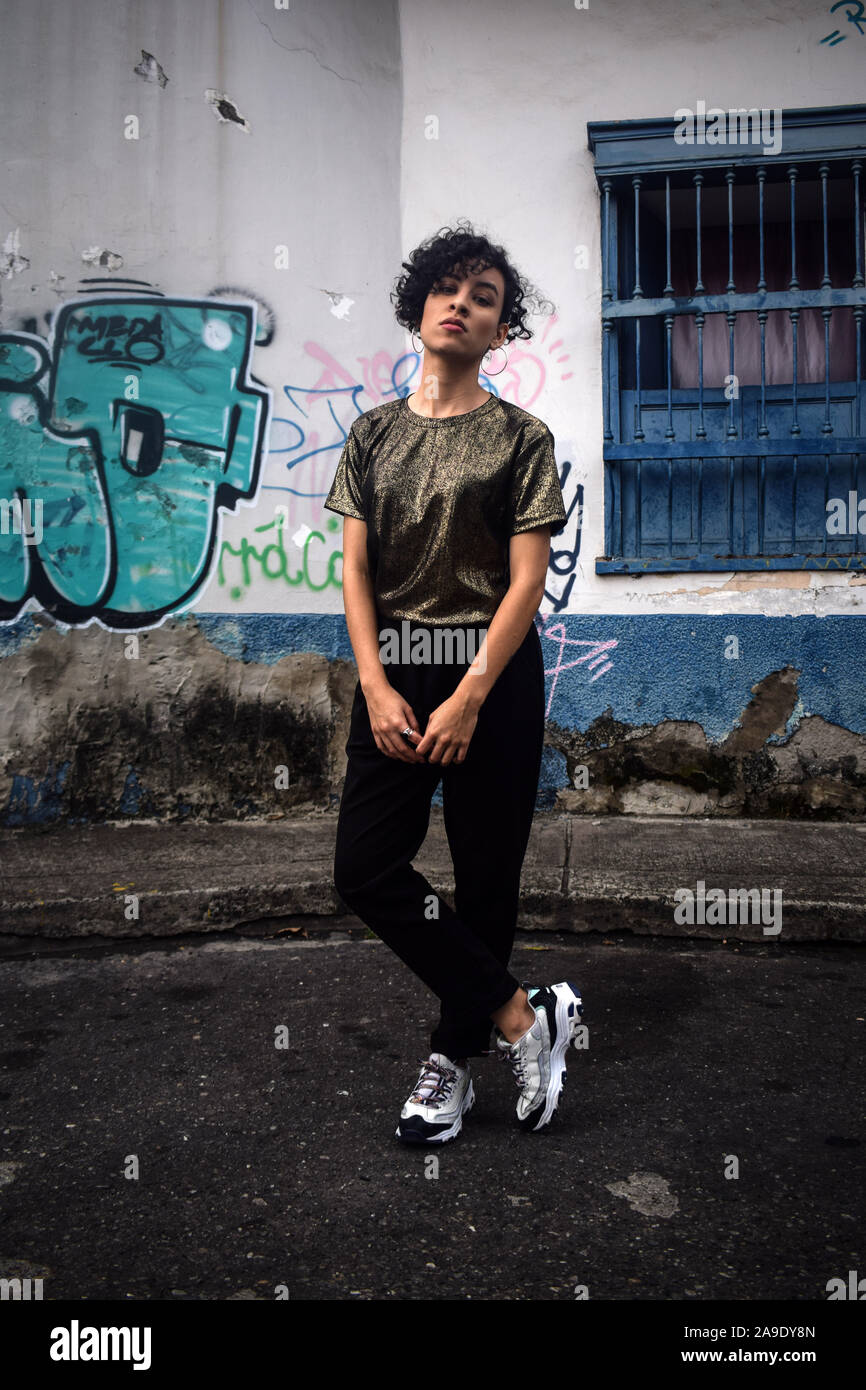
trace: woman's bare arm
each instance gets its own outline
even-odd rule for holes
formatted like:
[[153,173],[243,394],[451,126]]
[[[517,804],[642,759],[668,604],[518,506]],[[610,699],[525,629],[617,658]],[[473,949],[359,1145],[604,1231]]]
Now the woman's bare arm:
[[523,641],[543,598],[549,559],[551,526],[543,525],[511,537],[509,545],[510,569],[510,584],[488,627],[484,642],[457,689],[469,699],[475,709],[480,708],[500,674]]
[[388,756],[412,763],[424,763],[426,758],[418,754],[402,736],[401,730],[410,727],[416,731],[418,741],[423,737],[413,710],[401,694],[392,687],[380,658],[374,588],[367,561],[367,525],[362,519],[345,516],[344,521],[343,548],[343,594],[347,626],[358,669],[360,683],[367,705],[371,728],[377,747]]
[[358,669],[360,683],[365,695],[389,683],[380,658],[374,590],[367,560],[367,524],[362,520],[345,515],[343,533],[343,560],[342,573],[343,595],[347,626]]

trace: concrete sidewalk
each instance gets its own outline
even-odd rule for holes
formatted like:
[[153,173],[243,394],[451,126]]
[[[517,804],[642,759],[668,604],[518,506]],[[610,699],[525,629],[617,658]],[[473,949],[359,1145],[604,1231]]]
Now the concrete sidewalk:
[[[830,940],[861,941],[866,937],[866,823],[704,819],[661,817],[586,817],[538,812],[523,869],[520,928],[577,932],[624,929],[640,934],[762,941]],[[337,897],[331,880],[336,811],[276,820],[178,824],[132,822],[75,828],[6,830],[0,834],[0,938],[13,949],[23,938],[154,937],[244,929],[266,934],[300,924],[306,929],[360,926]],[[781,932],[768,932],[741,907],[748,920],[676,923],[677,889],[709,894],[712,888],[766,890],[768,904],[781,893]],[[448,900],[453,894],[452,869],[441,809],[433,807],[428,837],[414,863]]]

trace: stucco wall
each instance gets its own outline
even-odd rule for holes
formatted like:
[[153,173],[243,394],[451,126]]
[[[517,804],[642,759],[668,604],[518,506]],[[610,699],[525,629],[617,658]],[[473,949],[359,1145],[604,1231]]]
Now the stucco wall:
[[[37,1],[5,9],[0,84],[8,172],[0,205],[0,500],[21,486],[45,497],[42,542],[0,539],[0,822],[8,824],[135,815],[230,817],[336,804],[354,670],[342,615],[339,518],[321,508],[349,423],[361,411],[414,387],[420,362],[394,319],[388,295],[405,254],[438,226],[466,214],[504,246],[557,307],[530,342],[509,345],[506,371],[482,384],[547,420],[554,432],[570,523],[557,545],[539,621],[548,672],[548,744],[539,805],[592,814],[656,809],[703,814],[863,815],[862,576],[834,573],[595,575],[594,559],[604,551],[599,208],[586,122],[668,115],[681,105],[793,107],[860,101],[866,37],[845,20],[843,42],[820,43],[840,19],[809,3],[605,3],[582,9],[546,0],[531,5],[374,3],[134,3],[130,0]],[[135,442],[124,455],[119,416],[129,408]],[[166,419],[162,456],[152,454],[156,417]]]
[[[345,771],[345,744],[356,673],[346,630],[326,617],[254,615],[232,619],[191,615],[141,634],[119,635],[96,626],[64,633],[25,620],[0,632],[5,697],[0,708],[0,797],[5,825],[22,825],[146,816],[171,819],[281,816],[334,808]],[[712,816],[808,816],[824,819],[861,818],[866,808],[866,714],[857,673],[866,664],[866,627],[853,618],[637,617],[537,618],[547,674],[547,737],[537,809],[588,815],[661,813]]]

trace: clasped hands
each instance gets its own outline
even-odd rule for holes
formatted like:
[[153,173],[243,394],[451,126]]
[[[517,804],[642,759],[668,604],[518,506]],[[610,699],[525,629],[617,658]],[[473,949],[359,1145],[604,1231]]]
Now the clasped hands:
[[[390,684],[378,688],[370,695],[365,695],[371,728],[377,747],[388,756],[412,763],[459,764],[464,761],[477,721],[480,702],[461,687],[432,711],[423,734],[417,729],[418,722],[410,705]],[[411,744],[401,735],[404,729],[410,729]]]

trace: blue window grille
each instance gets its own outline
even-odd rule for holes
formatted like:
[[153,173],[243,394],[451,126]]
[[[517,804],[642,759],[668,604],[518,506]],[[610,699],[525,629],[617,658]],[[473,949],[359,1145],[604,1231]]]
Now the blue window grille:
[[[726,143],[677,143],[678,118],[588,125],[601,203],[605,522],[605,555],[596,559],[596,573],[778,569],[865,569],[866,539],[857,528],[857,500],[866,497],[861,470],[863,441],[864,247],[863,171],[866,166],[866,106],[781,111],[781,148],[768,151],[757,113],[728,113]],[[847,505],[845,530],[828,524],[838,498]]]

